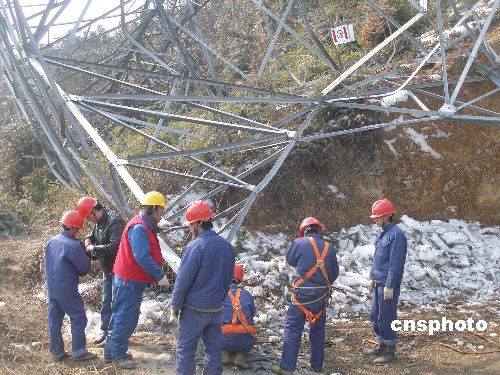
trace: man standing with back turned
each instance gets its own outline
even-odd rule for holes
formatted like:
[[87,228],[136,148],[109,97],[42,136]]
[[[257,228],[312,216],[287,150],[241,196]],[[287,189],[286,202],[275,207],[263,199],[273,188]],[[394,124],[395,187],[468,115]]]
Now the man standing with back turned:
[[393,361],[395,357],[397,338],[396,332],[391,329],[391,322],[397,319],[397,306],[400,293],[400,285],[402,281],[407,250],[407,238],[401,229],[393,223],[395,211],[392,203],[386,199],[382,199],[375,202],[372,206],[372,214],[370,218],[374,219],[376,225],[380,227],[382,231],[378,234],[375,244],[375,252],[368,287],[372,300],[370,318],[373,329],[378,338],[378,346],[373,349],[366,349],[364,354],[376,355],[375,364],[384,364]]
[[175,283],[171,301],[171,321],[178,320],[179,332],[177,347],[177,365],[176,374],[181,375],[194,375],[196,370],[195,355],[199,339],[202,337],[205,350],[205,363],[203,374],[210,375],[220,375],[223,371],[221,353],[222,338],[221,325],[221,317],[224,301],[227,294],[232,280],[235,261],[234,250],[230,243],[216,233],[213,229],[212,219],[213,213],[207,202],[201,201],[195,201],[186,208],[186,221],[194,239],[185,249]]

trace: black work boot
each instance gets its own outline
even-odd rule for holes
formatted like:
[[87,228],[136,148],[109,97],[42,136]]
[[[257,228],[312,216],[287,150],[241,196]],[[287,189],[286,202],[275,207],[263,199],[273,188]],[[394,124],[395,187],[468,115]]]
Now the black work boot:
[[389,363],[393,361],[395,357],[396,346],[394,345],[388,345],[384,353],[379,357],[374,360],[374,364],[385,364]]
[[379,343],[378,346],[379,347],[373,348],[364,349],[363,353],[365,354],[372,355],[381,355],[386,351],[387,345],[382,343]]

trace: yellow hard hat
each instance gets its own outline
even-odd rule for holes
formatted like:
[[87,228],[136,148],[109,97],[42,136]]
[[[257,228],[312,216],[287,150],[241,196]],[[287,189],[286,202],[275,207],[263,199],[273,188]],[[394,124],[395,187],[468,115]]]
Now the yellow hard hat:
[[166,207],[166,201],[164,196],[160,193],[156,191],[149,191],[143,198],[140,202],[142,206],[159,206]]

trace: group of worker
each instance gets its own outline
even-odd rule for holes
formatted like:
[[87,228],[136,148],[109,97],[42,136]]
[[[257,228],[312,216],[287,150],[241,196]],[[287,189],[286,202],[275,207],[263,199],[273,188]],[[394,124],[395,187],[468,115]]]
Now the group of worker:
[[[169,281],[163,270],[163,261],[158,235],[158,226],[167,205],[162,193],[151,191],[142,198],[140,212],[125,224],[121,216],[104,207],[93,198],[83,197],[77,204],[77,211],[66,211],[60,221],[64,230],[50,240],[45,248],[50,342],[50,350],[56,362],[66,358],[61,330],[64,314],[71,318],[72,356],[75,361],[92,359],[97,356],[86,348],[85,329],[87,322],[82,298],[78,291],[79,277],[89,272],[92,259],[100,259],[103,272],[103,283],[101,317],[101,334],[93,343],[104,346],[104,360],[124,369],[136,368],[136,362],[128,351],[129,339],[137,326],[144,289],[152,284],[168,287]],[[246,356],[257,342],[257,334],[254,324],[256,309],[252,295],[243,288],[244,268],[235,262],[235,254],[232,245],[213,230],[213,212],[208,202],[196,201],[186,207],[184,226],[188,226],[193,238],[184,251],[171,296],[169,322],[176,325],[178,330],[176,351],[177,359],[176,373],[182,375],[196,374],[195,356],[201,338],[204,350],[204,374],[222,374],[223,365],[232,364],[244,369],[249,367]],[[307,217],[300,224],[298,238],[291,243],[286,252],[286,262],[297,270],[291,282],[291,301],[288,307],[284,331],[283,350],[279,365],[270,367],[273,373],[284,375],[292,374],[296,367],[304,326],[307,321],[310,331],[310,368],[316,372],[322,372],[324,360],[326,310],[331,294],[331,286],[340,273],[334,247],[322,237],[323,224],[313,217]],[[397,317],[397,306],[406,255],[406,236],[394,223],[395,210],[390,200],[382,199],[373,204],[371,217],[381,229],[375,243],[375,251],[368,289],[372,296],[370,319],[378,341],[377,348],[364,350],[366,354],[376,355],[375,364],[389,363],[394,359],[397,340],[396,334],[391,328],[391,322]],[[76,237],[86,219],[95,225],[82,244]]]

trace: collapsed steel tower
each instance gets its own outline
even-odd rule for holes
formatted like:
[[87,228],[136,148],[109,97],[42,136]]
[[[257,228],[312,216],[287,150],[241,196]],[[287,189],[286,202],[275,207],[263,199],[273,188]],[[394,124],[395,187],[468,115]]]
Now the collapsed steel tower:
[[[183,187],[166,212],[165,219],[174,222],[182,216],[184,199],[194,192],[198,199],[215,199],[231,188],[241,201],[226,206],[218,215],[220,231],[232,241],[252,205],[272,179],[297,144],[389,127],[402,126],[447,120],[465,122],[471,125],[499,125],[500,113],[478,105],[481,100],[495,94],[500,88],[499,57],[488,42],[487,33],[495,17],[500,0],[475,2],[448,0],[408,0],[412,17],[403,23],[393,17],[381,1],[364,0],[366,12],[353,18],[334,19],[328,12],[324,0],[244,0],[236,2],[231,0],[110,0],[100,15],[89,15],[98,1],[54,0],[1,0],[0,25],[2,76],[24,118],[33,129],[42,146],[49,167],[62,183],[82,189],[80,182],[85,175],[103,197],[130,217],[132,200],[141,198],[158,176],[169,176]],[[329,107],[388,113],[387,121],[348,129],[341,129],[333,124],[329,131],[311,132],[310,125],[321,110]],[[370,17],[381,20],[387,29],[385,37],[370,49],[360,47],[351,34]],[[461,99],[464,85],[471,82],[484,82],[485,92],[474,99]],[[435,79],[424,79],[423,69],[430,64],[440,64],[441,74]],[[459,74],[448,73],[450,56],[463,62]],[[393,56],[402,44],[411,61],[395,62]],[[176,268],[178,257],[167,251],[165,258]],[[252,13],[252,19],[240,19],[239,9]],[[258,36],[246,34],[253,27],[264,31]],[[95,27],[100,23],[114,21],[117,26]],[[426,32],[427,38],[417,37],[417,29]],[[403,97],[412,103],[397,103]],[[241,50],[229,47],[239,43]],[[429,97],[434,105],[424,104]],[[62,28],[63,34],[52,36]],[[70,11],[77,3],[80,9]]]

